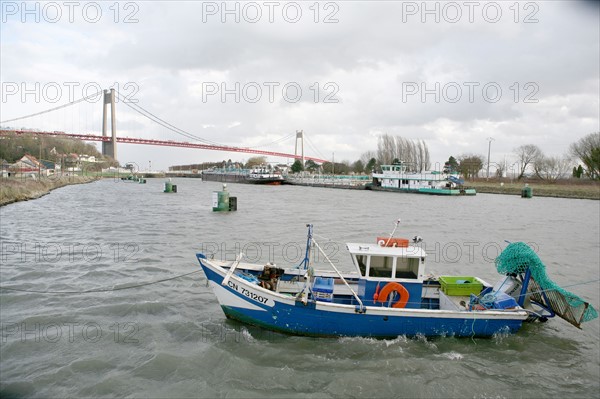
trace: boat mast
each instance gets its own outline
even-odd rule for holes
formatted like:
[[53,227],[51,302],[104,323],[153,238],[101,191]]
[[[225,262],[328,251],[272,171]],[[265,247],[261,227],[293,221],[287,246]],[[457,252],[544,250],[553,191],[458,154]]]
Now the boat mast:
[[385,244],[385,246],[389,246],[388,245],[390,241],[393,237],[401,221],[400,217],[396,222],[395,226],[390,236]]
[[307,270],[310,262],[310,248],[313,232],[312,234],[313,225],[311,224],[307,224],[306,227],[308,228],[307,237],[305,256],[301,263],[300,262],[299,268],[301,268],[305,270]]

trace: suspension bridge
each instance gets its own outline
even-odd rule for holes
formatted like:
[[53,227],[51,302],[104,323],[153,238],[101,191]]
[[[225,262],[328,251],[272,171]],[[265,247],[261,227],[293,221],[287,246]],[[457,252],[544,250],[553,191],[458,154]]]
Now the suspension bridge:
[[[254,154],[275,157],[299,159],[304,163],[307,159],[319,163],[330,162],[326,159],[304,155],[304,143],[305,135],[301,130],[295,133],[295,154],[274,151],[262,150],[255,147],[242,147],[225,145],[210,141],[188,132],[177,127],[138,105],[129,101],[113,89],[100,93],[96,93],[54,108],[28,115],[1,121],[2,125],[35,118],[42,118],[51,113],[73,106],[91,98],[102,95],[102,134],[76,133],[67,133],[62,130],[14,128],[2,127],[0,131],[0,136],[28,134],[41,137],[46,136],[76,139],[84,141],[102,142],[102,154],[117,160],[117,143],[200,149],[204,150]],[[120,102],[145,118],[159,125],[164,129],[195,141],[194,142],[143,138],[123,137],[117,135],[116,106],[115,98],[119,98]],[[278,143],[294,136],[293,134],[274,141],[270,144]],[[108,120],[109,108],[110,106],[110,125]],[[111,132],[110,136],[108,132],[109,125]]]

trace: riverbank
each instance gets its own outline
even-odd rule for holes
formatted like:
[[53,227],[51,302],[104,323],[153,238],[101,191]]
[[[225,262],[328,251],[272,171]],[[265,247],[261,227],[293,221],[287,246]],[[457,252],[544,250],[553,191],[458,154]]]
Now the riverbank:
[[[553,184],[529,181],[527,184],[532,188],[533,196],[584,199],[600,200],[600,182],[594,182],[588,181],[580,184],[559,182]],[[523,182],[515,182],[483,181],[468,181],[465,185],[476,189],[478,193],[504,194],[507,195],[521,195],[521,191],[526,184]]]
[[[531,180],[525,182],[521,181],[516,181],[512,182],[508,181],[503,182],[495,179],[487,181],[487,180],[466,181],[465,187],[473,188],[479,193],[501,194],[508,195],[516,195],[520,196],[526,182],[533,192],[533,196],[578,199],[583,199],[600,200],[600,182],[596,181],[583,180],[579,181],[573,179],[563,180],[553,183]],[[328,180],[321,180],[310,178],[304,178],[286,179],[285,184],[315,187],[357,189],[361,190],[366,188],[364,184],[365,179],[358,181],[352,181],[346,176],[346,180],[342,179],[336,180],[332,178]],[[352,182],[351,185],[344,182]],[[396,191],[392,189],[388,191]]]
[[39,198],[49,193],[53,190],[67,185],[88,183],[97,180],[97,177],[85,176],[66,176],[53,179],[51,178],[43,178],[39,180],[25,179],[0,179],[0,207],[11,203],[30,200]]
[[[20,201],[30,200],[39,198],[58,188],[73,184],[82,184],[91,182],[99,179],[99,177],[85,176],[67,176],[54,179],[44,178],[40,180],[22,179],[0,179],[0,206]],[[534,191],[532,196],[600,200],[600,182],[584,182],[580,183],[562,182],[552,184],[529,181],[529,186]],[[511,195],[520,195],[525,183],[521,182],[482,181],[468,181],[465,185],[474,188],[479,193],[485,193]],[[345,188],[364,189],[355,186],[351,187],[333,186],[337,188]],[[329,187],[312,184],[313,187]]]

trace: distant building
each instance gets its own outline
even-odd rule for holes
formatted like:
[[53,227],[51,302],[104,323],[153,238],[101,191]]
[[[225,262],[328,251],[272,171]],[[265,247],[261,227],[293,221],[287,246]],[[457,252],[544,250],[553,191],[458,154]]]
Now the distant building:
[[15,177],[22,176],[30,176],[34,177],[38,175],[47,175],[47,170],[45,166],[33,156],[29,154],[25,154],[22,158],[10,166],[9,170],[12,175],[14,173]]
[[6,178],[10,176],[10,171],[9,173],[10,165],[6,160],[2,159],[0,159],[0,177],[2,178]]
[[52,175],[60,172],[61,168],[60,164],[57,164],[54,162],[46,160],[41,160],[42,165],[46,170],[46,175]]
[[79,161],[82,162],[86,162],[93,163],[97,162],[95,156],[92,155],[88,155],[83,154],[79,155]]

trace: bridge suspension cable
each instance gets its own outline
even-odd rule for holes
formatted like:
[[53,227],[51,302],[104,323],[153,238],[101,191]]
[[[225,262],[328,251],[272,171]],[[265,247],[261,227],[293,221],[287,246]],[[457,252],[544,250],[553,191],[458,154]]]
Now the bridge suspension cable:
[[222,146],[223,144],[212,141],[196,136],[177,127],[159,117],[155,115],[151,112],[136,104],[131,103],[123,96],[116,92],[118,98],[127,106],[136,112],[171,131],[184,136],[207,144],[216,145]]
[[[291,154],[257,149],[282,142],[294,136],[296,134],[291,134],[273,141],[259,144],[252,147],[239,147],[226,145],[202,138],[177,127],[138,105],[130,101],[115,90],[116,97],[124,104],[136,112],[163,127],[173,132],[201,143],[180,142],[146,139],[140,139],[125,137],[112,137],[113,142],[154,145],[189,148],[198,148],[212,150],[250,153],[271,156],[299,158],[298,156]],[[45,131],[26,129],[20,130],[4,129],[0,130],[0,135],[4,135],[12,132],[18,134],[22,134],[29,133],[37,135],[58,136],[70,137],[88,141],[94,141],[111,142],[110,136],[99,136],[91,134],[73,133],[65,133],[59,129],[50,129],[53,131]],[[99,95],[103,96],[104,92],[100,91],[90,95],[86,96],[82,98],[47,110],[24,116],[5,120],[0,123],[6,123],[30,118],[42,115],[74,105]],[[327,162],[326,160],[312,157],[303,157],[306,159],[311,159],[317,162]]]
[[293,133],[289,135],[276,140],[271,142],[264,143],[249,147],[243,147],[249,149],[253,149],[257,148],[264,147],[279,143],[289,139],[295,136],[295,133]]
[[314,152],[315,151],[321,158],[326,159],[326,158],[313,144],[310,139],[306,136],[303,137],[306,138],[308,144]]
[[25,119],[37,116],[44,114],[71,106],[89,99],[98,95],[102,95],[102,92],[96,92],[95,94],[89,95],[78,100],[73,101],[69,103],[36,113],[20,117],[2,121],[0,123],[7,123],[11,122]]
[[[126,105],[136,112],[169,130],[188,138],[213,145],[221,146],[225,146],[225,144],[220,143],[205,139],[195,135],[173,125],[137,104],[130,103],[125,97],[116,92],[119,99]],[[291,134],[271,142],[261,144],[254,146],[244,147],[242,148],[252,149],[264,147],[282,142],[289,139],[295,135]]]

